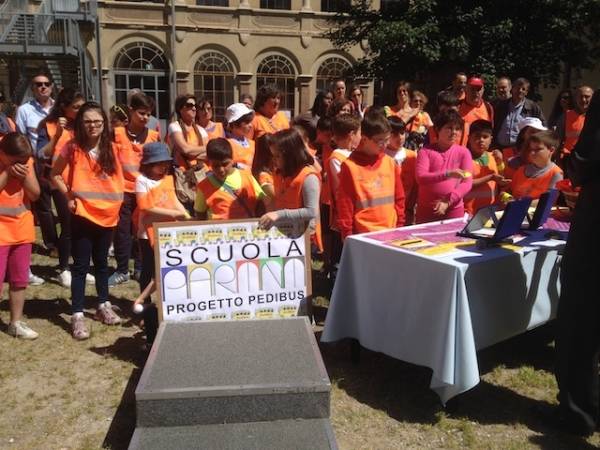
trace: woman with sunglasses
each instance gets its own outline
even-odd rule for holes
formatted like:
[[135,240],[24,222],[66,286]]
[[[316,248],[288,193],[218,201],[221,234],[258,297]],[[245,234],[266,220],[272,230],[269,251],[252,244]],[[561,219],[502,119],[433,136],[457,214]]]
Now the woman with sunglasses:
[[214,112],[212,102],[206,97],[204,97],[199,100],[196,111],[196,123],[205,130],[208,135],[208,140],[220,137],[224,139],[225,135],[223,124],[219,122],[215,122],[212,120]]
[[573,104],[572,93],[570,89],[562,89],[559,93],[555,100],[551,113],[548,120],[548,128],[553,130],[557,129],[558,125],[564,121],[564,116],[567,110],[573,109]]
[[186,94],[178,97],[175,101],[176,120],[170,123],[168,130],[168,142],[172,143],[173,151],[173,155],[177,166],[184,170],[199,163],[206,159],[206,151],[205,146],[208,141],[208,136],[205,130],[196,124],[196,117],[197,105],[196,98],[191,94]]
[[[92,258],[94,264],[96,289],[98,298],[98,307],[95,318],[108,326],[121,323],[121,319],[114,311],[108,299],[108,252],[115,227],[119,219],[119,211],[124,197],[124,178],[116,147],[112,143],[108,125],[108,118],[98,103],[88,102],[81,106],[74,121],[74,139],[64,146],[53,165],[51,175],[56,187],[68,197],[68,206],[71,212],[72,234],[72,251],[73,261],[71,291],[73,315],[71,321],[73,338],[80,340],[89,338],[89,331],[84,321],[85,279]],[[67,180],[63,178],[63,173],[68,166]]]
[[[38,201],[47,204],[47,210],[51,212],[51,202],[54,201],[60,225],[60,238],[57,234],[53,214],[46,218],[40,214],[37,219],[46,224],[40,228],[50,234],[44,238],[55,245],[58,252],[58,276],[60,284],[65,287],[71,287],[71,273],[69,269],[69,260],[71,253],[71,215],[69,210],[67,197],[61,192],[51,186],[50,173],[53,161],[57,159],[63,147],[74,138],[74,124],[75,118],[80,108],[85,102],[83,94],[71,88],[64,88],[59,94],[52,109],[48,115],[38,126],[37,153],[44,156],[44,167],[40,183],[45,186]],[[63,179],[68,179],[68,167],[63,174]]]

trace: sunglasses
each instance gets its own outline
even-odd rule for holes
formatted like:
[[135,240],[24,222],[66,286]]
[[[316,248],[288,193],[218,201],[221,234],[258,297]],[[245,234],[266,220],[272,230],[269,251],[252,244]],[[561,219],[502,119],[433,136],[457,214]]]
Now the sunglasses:
[[570,100],[570,96],[563,96],[562,95],[561,100]]
[[83,120],[83,124],[88,127],[99,127],[103,125],[105,121],[101,120]]
[[40,87],[49,87],[51,86],[51,82],[35,82],[34,85],[39,88]]
[[187,102],[189,103],[185,103],[184,106],[187,108],[196,108],[196,104],[191,102]]

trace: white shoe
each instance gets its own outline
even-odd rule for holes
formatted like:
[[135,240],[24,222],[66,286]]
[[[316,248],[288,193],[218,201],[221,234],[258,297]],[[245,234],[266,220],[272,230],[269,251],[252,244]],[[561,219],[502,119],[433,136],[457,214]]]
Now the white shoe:
[[67,288],[71,286],[71,282],[72,278],[71,273],[69,270],[63,270],[59,275],[58,277],[59,281],[62,286]]
[[89,273],[87,273],[86,276],[86,283],[89,284],[95,284],[95,276]]
[[29,279],[28,281],[30,285],[34,286],[38,286],[44,284],[45,281],[42,278],[35,275],[30,270],[29,273]]
[[20,321],[18,321],[9,324],[7,331],[8,334],[14,337],[29,340],[33,340],[37,338],[39,334],[28,327],[25,323]]

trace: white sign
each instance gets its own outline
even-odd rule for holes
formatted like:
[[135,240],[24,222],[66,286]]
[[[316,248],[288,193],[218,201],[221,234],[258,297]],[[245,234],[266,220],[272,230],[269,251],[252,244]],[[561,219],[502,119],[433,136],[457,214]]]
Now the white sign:
[[257,220],[238,221],[213,221],[154,224],[157,287],[161,300],[160,310],[162,320],[219,320],[288,317],[297,315],[299,308],[305,304],[310,292],[310,252],[308,232],[290,227],[283,229],[273,228],[268,231],[258,228]]

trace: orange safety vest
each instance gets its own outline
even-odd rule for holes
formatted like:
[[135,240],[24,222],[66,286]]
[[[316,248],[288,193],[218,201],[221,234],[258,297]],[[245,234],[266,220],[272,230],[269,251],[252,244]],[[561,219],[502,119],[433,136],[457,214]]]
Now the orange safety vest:
[[[154,248],[154,242],[153,223],[158,221],[155,216],[145,214],[146,210],[156,207],[170,209],[178,209],[178,201],[176,196],[174,180],[172,175],[166,175],[156,186],[145,193],[138,193],[136,196],[138,206],[135,211],[139,211],[139,222],[140,226],[144,227],[151,245]],[[164,219],[161,221],[170,221],[170,219]]]
[[[63,129],[61,136],[55,146],[52,157],[52,165],[56,161],[62,149],[68,142],[74,138],[74,130]],[[58,124],[57,122],[46,122],[46,129],[49,139],[52,139],[56,135]],[[69,168],[67,164],[61,175],[64,180],[68,180],[69,174]]]
[[255,152],[255,143],[252,139],[248,139],[248,146],[244,147],[237,139],[233,138],[228,139],[232,147],[233,153],[233,159],[234,163],[242,164],[246,168],[251,169]]
[[[30,206],[30,202],[23,187],[23,181],[13,177],[9,177],[8,181],[4,188],[0,191],[0,246],[19,244],[30,243],[35,241],[34,219]],[[27,164],[30,172],[34,172],[34,167],[33,158],[29,158]],[[4,165],[6,170],[8,169],[8,162],[4,160],[3,155],[0,164]]]
[[[273,201],[275,210],[282,209],[297,209],[303,207],[302,188],[305,180],[307,176],[313,174],[317,176],[320,181],[321,177],[312,165],[310,166],[305,166],[293,177],[283,177],[276,173],[274,176],[274,188],[275,196]],[[315,222],[315,229],[311,233],[311,239],[321,253],[323,251],[323,246],[320,220],[320,216],[318,213]]]
[[124,186],[125,192],[131,193],[135,192],[135,182],[139,174],[140,163],[143,155],[143,147],[146,143],[157,142],[161,139],[157,131],[148,129],[145,141],[141,143],[136,143],[130,140],[125,127],[114,127],[114,134],[115,142],[117,145],[118,153],[123,170],[124,180]]
[[252,121],[252,125],[254,130],[254,134],[253,138],[255,141],[266,134],[272,134],[290,127],[289,122],[286,116],[282,111],[278,111],[274,116],[269,119],[257,111]]
[[[474,187],[464,196],[464,202],[465,210],[471,215],[472,215],[481,208],[494,204],[496,200],[497,184],[495,181],[491,180],[487,182]],[[473,173],[472,175],[474,180],[494,173],[498,175],[498,170],[496,162],[492,154],[489,152],[487,165],[481,165],[477,160],[473,159]]]
[[397,214],[395,206],[396,163],[390,156],[384,155],[380,166],[376,169],[367,169],[357,164],[350,158],[346,159],[343,164],[350,172],[354,188],[355,195],[353,233],[361,233],[386,229],[395,228],[397,223]]
[[[349,157],[338,151],[333,151],[329,156],[327,164],[325,168],[325,172],[327,176],[327,183],[324,184],[328,186],[328,190],[330,194],[330,220],[329,222],[330,228],[337,230],[337,210],[335,204],[336,192],[339,187],[334,186],[334,179],[331,167],[331,160],[335,160],[340,162],[340,165]],[[339,179],[339,173],[338,176]]]
[[214,175],[209,172],[208,176],[198,184],[198,189],[204,196],[206,204],[210,213],[209,217],[213,220],[220,220],[241,219],[254,217],[258,199],[258,195],[254,188],[252,181],[252,176],[249,171],[238,169],[240,173],[242,182],[240,189],[234,192],[224,188],[222,182],[216,179]]
[[528,178],[525,174],[525,166],[521,166],[514,174],[511,184],[511,191],[514,198],[521,198],[527,196],[531,197],[533,199],[537,199],[551,188],[550,184],[555,175],[564,173],[556,164],[552,163],[552,168],[547,171],[539,177]]
[[421,110],[407,125],[407,132],[417,132],[421,134],[425,134],[433,125],[432,121],[428,113]]
[[402,162],[401,167],[401,179],[405,195],[405,211],[408,213],[413,210],[416,203],[417,195],[416,170],[416,165],[417,153],[413,150],[405,149],[406,157]]
[[261,171],[258,175],[258,179],[257,180],[259,184],[261,187],[265,185],[274,185],[274,181],[273,176],[270,172],[265,171]]
[[330,183],[328,182],[329,176],[328,165],[329,167],[329,160],[334,150],[329,144],[323,144],[321,150],[321,158],[323,166],[323,183],[321,192],[320,197],[320,203],[326,205],[331,205],[333,202],[331,191]]
[[204,128],[208,135],[208,141],[209,141],[216,138],[224,138],[225,136],[223,125],[222,123],[218,122],[213,122],[213,126],[209,128]]
[[581,114],[574,110],[568,110],[565,115],[565,138],[563,148],[563,152],[567,154],[571,153],[577,142],[580,134],[583,128],[585,121],[586,113]]
[[469,135],[470,124],[480,119],[490,121],[493,125],[493,107],[488,102],[484,101],[478,106],[472,106],[464,101],[460,104],[458,112],[464,121],[464,128],[460,145],[467,146]]
[[115,172],[111,175],[106,174],[95,160],[85,151],[78,146],[74,140],[69,143],[70,149],[69,163],[71,172],[69,180],[65,180],[76,201],[76,209],[74,214],[81,216],[103,227],[113,227],[117,225],[119,217],[119,212],[124,196],[124,181],[122,168],[118,158],[116,146],[112,148],[115,160]]
[[[185,170],[190,167],[198,164],[201,162],[196,159],[193,160],[185,159],[180,150],[173,146],[173,154],[176,166],[182,170]],[[193,128],[191,132],[185,133],[187,132],[183,131],[183,136],[187,143],[192,144],[190,145],[200,146],[204,144],[200,135],[199,137]],[[166,138],[166,143],[169,144],[169,134]]]

